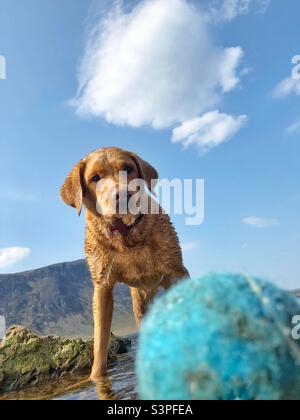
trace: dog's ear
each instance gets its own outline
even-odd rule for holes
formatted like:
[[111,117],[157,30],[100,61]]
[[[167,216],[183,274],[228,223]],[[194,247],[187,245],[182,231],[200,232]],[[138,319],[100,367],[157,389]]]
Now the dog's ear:
[[66,179],[61,189],[60,195],[64,202],[68,205],[76,209],[80,217],[81,211],[82,213],[83,199],[82,176],[82,171],[83,165],[82,161],[77,164],[69,174]]
[[156,169],[151,165],[147,162],[140,158],[140,157],[133,153],[129,154],[135,162],[138,169],[139,175],[141,179],[145,180],[149,189],[153,194],[154,190],[154,189],[158,181],[159,175]]

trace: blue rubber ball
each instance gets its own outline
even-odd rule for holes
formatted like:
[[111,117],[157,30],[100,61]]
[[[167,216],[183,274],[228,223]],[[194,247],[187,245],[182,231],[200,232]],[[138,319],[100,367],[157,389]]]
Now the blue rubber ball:
[[297,299],[267,282],[259,279],[237,275],[213,274],[200,279],[186,280],[173,287],[168,293],[154,303],[142,325],[137,360],[138,391],[141,399],[168,400],[300,400],[300,341],[292,337],[293,317],[300,314],[300,306]]

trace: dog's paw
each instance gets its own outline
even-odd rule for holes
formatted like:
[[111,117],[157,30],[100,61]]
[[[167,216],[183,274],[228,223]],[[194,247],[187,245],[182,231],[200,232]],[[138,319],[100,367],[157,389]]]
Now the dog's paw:
[[90,377],[90,381],[94,382],[98,382],[102,380],[107,378],[108,376],[108,370],[106,366],[105,368],[99,369],[100,368],[94,369],[92,371]]

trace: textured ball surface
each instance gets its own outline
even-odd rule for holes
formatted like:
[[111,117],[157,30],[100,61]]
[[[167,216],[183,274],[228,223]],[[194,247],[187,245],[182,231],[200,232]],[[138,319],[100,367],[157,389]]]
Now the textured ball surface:
[[296,315],[300,315],[300,305],[296,299],[267,282],[258,279],[236,275],[220,275],[214,274],[200,279],[183,281],[173,288],[164,296],[155,302],[142,324],[137,362],[138,391],[141,399],[184,400],[192,399],[229,400],[235,399],[250,400],[269,400],[300,399],[300,342],[292,339],[292,318]]

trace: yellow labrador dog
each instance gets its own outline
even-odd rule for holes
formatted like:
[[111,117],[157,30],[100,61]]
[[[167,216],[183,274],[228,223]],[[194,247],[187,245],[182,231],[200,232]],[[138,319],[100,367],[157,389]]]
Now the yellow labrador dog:
[[[77,209],[79,215],[84,205],[86,209],[86,241],[85,246],[86,256],[94,284],[93,312],[94,316],[94,362],[91,379],[96,381],[107,374],[107,358],[113,310],[113,288],[117,282],[123,282],[130,287],[135,318],[138,326],[149,302],[161,287],[167,289],[179,280],[190,275],[183,264],[181,249],[177,235],[168,215],[159,207],[155,214],[150,211],[146,214],[141,209],[133,212],[120,212],[121,201],[128,203],[135,193],[141,192],[141,185],[130,191],[127,185],[141,179],[150,191],[158,181],[158,173],[151,165],[133,153],[117,148],[111,147],[97,150],[88,155],[78,163],[67,177],[61,191],[61,196],[65,203]],[[120,180],[120,173],[126,174],[126,183]],[[148,204],[154,200],[148,193]]]

